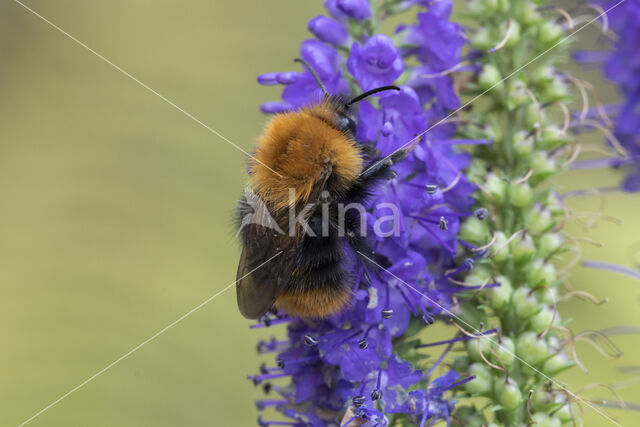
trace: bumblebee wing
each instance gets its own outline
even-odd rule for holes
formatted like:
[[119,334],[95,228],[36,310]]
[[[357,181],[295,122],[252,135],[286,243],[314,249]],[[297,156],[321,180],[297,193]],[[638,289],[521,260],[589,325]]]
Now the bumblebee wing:
[[283,233],[271,217],[266,218],[265,212],[258,208],[254,214],[246,232],[242,251],[237,272],[236,290],[238,308],[243,316],[250,319],[256,319],[267,313],[272,307],[276,299],[284,290],[289,280],[293,266],[293,250],[295,249],[296,239]]

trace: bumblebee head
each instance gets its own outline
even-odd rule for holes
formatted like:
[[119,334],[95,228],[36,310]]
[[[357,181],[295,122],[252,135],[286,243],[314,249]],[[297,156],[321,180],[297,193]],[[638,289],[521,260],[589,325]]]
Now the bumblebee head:
[[355,140],[356,124],[350,113],[351,106],[371,95],[388,90],[401,90],[395,86],[384,86],[366,92],[348,101],[329,94],[315,71],[303,59],[295,59],[306,67],[313,76],[323,93],[323,99],[315,105],[299,110],[277,115],[269,121],[262,135],[249,167],[250,183],[258,195],[266,202],[277,208],[284,208],[294,204],[307,203],[312,195],[318,195],[325,190],[335,197],[345,194],[363,170],[363,157],[358,144]]

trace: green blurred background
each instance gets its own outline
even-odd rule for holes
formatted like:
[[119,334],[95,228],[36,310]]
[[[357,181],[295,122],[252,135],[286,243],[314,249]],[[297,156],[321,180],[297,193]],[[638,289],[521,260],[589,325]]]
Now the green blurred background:
[[[234,281],[238,251],[229,221],[236,197],[244,186],[244,155],[14,2],[4,0],[0,9],[0,425],[17,425]],[[258,111],[258,103],[278,97],[279,89],[259,87],[255,81],[257,73],[290,69],[300,41],[307,36],[306,21],[321,11],[321,1],[113,1],[28,0],[27,5],[248,151],[266,120]],[[256,370],[261,361],[254,351],[257,340],[279,331],[249,331],[249,323],[238,314],[232,288],[30,422],[35,426],[254,426],[257,413],[252,402],[259,393],[245,377]],[[577,269],[571,283],[611,302],[599,308],[580,302],[563,303],[564,317],[574,317],[573,330],[639,324],[639,282],[601,271]],[[585,256],[632,266],[630,247],[640,241],[640,196],[616,195],[609,197],[604,211],[625,221],[623,227],[604,222],[588,232],[573,224],[570,232],[606,243],[605,249],[584,246]],[[626,355],[620,360],[606,360],[587,345],[578,344],[581,358],[592,372],[586,377],[577,368],[562,378],[574,392],[587,383],[620,381],[615,365],[633,365],[640,357],[640,336],[614,338]],[[572,173],[563,184],[564,190],[609,185],[618,179],[612,172]],[[637,424],[640,418],[633,412],[610,411],[626,425]],[[640,401],[638,384],[619,390],[628,401]],[[572,200],[572,206],[597,211],[598,199]],[[587,408],[585,425],[608,425],[607,421]],[[585,395],[610,397],[605,390],[592,390]]]

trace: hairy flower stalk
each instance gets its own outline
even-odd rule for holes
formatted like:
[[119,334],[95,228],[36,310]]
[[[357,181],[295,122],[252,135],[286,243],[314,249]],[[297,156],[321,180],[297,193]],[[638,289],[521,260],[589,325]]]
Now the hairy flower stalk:
[[[396,175],[374,193],[367,211],[368,234],[377,259],[367,260],[345,247],[345,254],[353,260],[352,276],[355,280],[352,305],[345,311],[327,319],[313,321],[286,317],[264,317],[254,328],[287,324],[287,340],[260,342],[258,352],[273,355],[273,366],[263,366],[260,373],[249,378],[273,396],[258,402],[258,409],[274,408],[291,421],[267,421],[267,416],[259,418],[259,425],[349,426],[424,425],[442,419],[449,421],[455,406],[451,391],[467,384],[474,376],[450,369],[438,378],[434,373],[446,367],[441,363],[456,339],[440,344],[444,350],[436,360],[427,357],[416,334],[450,311],[458,292],[470,290],[449,280],[454,275],[471,268],[479,253],[456,265],[459,244],[457,239],[461,218],[486,218],[486,209],[471,210],[473,187],[461,171],[469,165],[470,156],[457,151],[460,144],[491,144],[491,139],[483,138],[467,141],[455,137],[456,123],[439,125],[422,136],[408,158],[394,168]],[[402,90],[386,92],[359,102],[356,124],[356,139],[383,156],[412,141],[460,105],[448,71],[459,66],[462,46],[467,42],[460,26],[449,21],[453,2],[425,0],[326,0],[327,16],[317,16],[307,26],[315,37],[301,42],[300,57],[310,64],[331,94],[352,96],[383,85],[397,84]],[[264,113],[280,113],[319,101],[321,93],[309,70],[298,72],[277,72],[260,75],[258,81],[265,85],[283,84],[282,101],[264,103],[261,108]],[[417,12],[417,23],[399,26],[393,34],[379,33],[382,21],[411,8]]]
[[[489,209],[489,217],[484,222],[472,217],[462,223],[459,238],[469,249],[486,248],[488,256],[476,260],[474,268],[463,281],[478,285],[497,281],[501,286],[479,294],[462,305],[463,317],[468,324],[466,333],[476,333],[469,326],[477,329],[498,328],[498,335],[466,341],[466,355],[456,358],[455,365],[461,375],[475,375],[475,379],[464,386],[470,397],[484,396],[491,402],[485,408],[457,405],[455,415],[463,425],[528,425],[557,426],[578,421],[580,400],[553,379],[560,373],[579,363],[573,347],[574,335],[566,328],[557,303],[574,293],[561,294],[574,259],[573,242],[561,231],[567,219],[567,211],[554,188],[556,178],[566,171],[574,159],[578,146],[570,132],[576,121],[568,113],[577,81],[559,68],[566,59],[568,42],[562,43],[530,65],[530,60],[559,42],[567,34],[573,22],[543,1],[515,0],[473,0],[468,4],[475,31],[470,37],[474,55],[481,68],[474,81],[467,86],[468,92],[475,94],[488,90],[481,107],[464,115],[470,125],[461,130],[463,137],[478,139],[492,139],[494,144],[475,147],[468,176],[479,188],[475,195],[479,206]],[[524,70],[505,80],[510,74],[526,65]]]

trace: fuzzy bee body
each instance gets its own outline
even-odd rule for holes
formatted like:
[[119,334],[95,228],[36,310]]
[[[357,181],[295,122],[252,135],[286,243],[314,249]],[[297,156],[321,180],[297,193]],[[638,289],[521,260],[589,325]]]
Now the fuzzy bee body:
[[[391,175],[390,166],[405,157],[412,147],[401,149],[383,158],[371,160],[366,146],[355,141],[355,124],[348,111],[350,103],[325,93],[325,98],[316,104],[300,110],[276,115],[266,126],[249,166],[249,193],[242,197],[237,211],[242,247],[236,282],[238,308],[244,317],[256,319],[273,310],[304,318],[323,318],[339,312],[349,304],[354,286],[346,250],[352,250],[356,253],[370,253],[365,237],[359,234],[360,216],[345,213],[343,224],[338,223],[338,204],[364,203],[377,182]],[[377,91],[398,88],[384,87]],[[356,98],[361,99],[375,90]],[[292,223],[291,217],[299,219]]]

